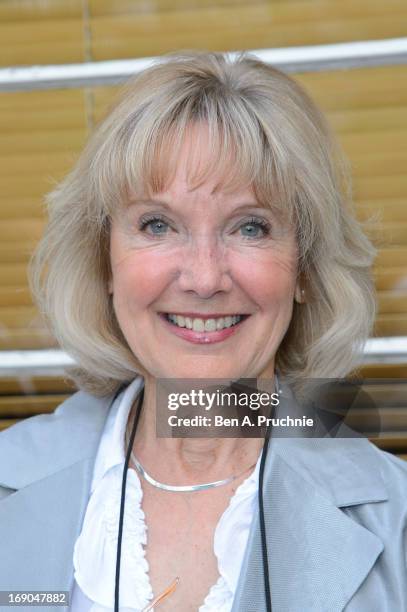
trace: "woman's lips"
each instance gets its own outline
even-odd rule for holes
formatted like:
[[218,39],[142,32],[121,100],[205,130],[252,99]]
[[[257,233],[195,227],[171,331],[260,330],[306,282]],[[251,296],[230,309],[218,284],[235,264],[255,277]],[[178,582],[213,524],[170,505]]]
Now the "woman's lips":
[[163,313],[158,315],[166,326],[168,330],[177,336],[192,343],[199,344],[208,344],[220,342],[228,338],[238,330],[248,317],[247,315],[240,321],[233,326],[219,330],[209,332],[207,331],[199,332],[185,328],[182,328],[170,322]]

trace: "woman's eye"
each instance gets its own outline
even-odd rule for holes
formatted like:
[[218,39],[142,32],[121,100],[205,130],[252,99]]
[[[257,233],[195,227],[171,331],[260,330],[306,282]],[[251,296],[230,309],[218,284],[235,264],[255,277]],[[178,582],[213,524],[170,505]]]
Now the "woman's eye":
[[[270,234],[270,225],[266,220],[253,218],[248,220],[239,227],[243,237],[250,239],[250,238],[255,239],[262,238]],[[143,217],[139,222],[139,230],[152,236],[162,236],[167,234],[170,229],[169,223],[163,218],[156,216]]]
[[169,225],[162,219],[158,217],[154,217],[150,218],[147,218],[140,221],[139,229],[144,232],[148,229],[150,234],[155,235],[162,235],[166,233],[168,229]]
[[266,221],[262,220],[253,219],[246,222],[240,226],[240,230],[243,232],[243,236],[249,238],[258,238],[267,236],[270,232],[270,225]]

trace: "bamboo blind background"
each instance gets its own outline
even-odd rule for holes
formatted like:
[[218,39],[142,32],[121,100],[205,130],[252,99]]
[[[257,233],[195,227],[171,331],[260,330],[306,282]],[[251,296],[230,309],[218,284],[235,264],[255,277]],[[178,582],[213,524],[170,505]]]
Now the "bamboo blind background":
[[[65,63],[151,56],[181,49],[231,50],[320,44],[361,40],[383,39],[407,35],[407,5],[405,0],[275,0],[247,2],[239,0],[80,0],[3,0],[0,4],[0,66]],[[115,87],[90,88],[9,93],[0,93],[0,350],[45,348],[55,345],[37,314],[28,291],[26,269],[29,257],[43,230],[45,219],[43,197],[73,164],[95,122],[101,118],[115,93]],[[294,75],[306,88],[326,113],[352,163],[355,203],[358,215],[363,221],[375,215],[376,223],[368,230],[380,249],[374,270],[380,305],[374,334],[381,336],[407,335],[407,66],[391,66]],[[64,381],[43,377],[24,380],[0,379],[0,428],[31,414],[52,410],[73,389]],[[363,371],[367,376],[407,378],[406,364],[370,366]],[[405,422],[405,444],[397,451],[407,453],[407,426]]]
[[406,35],[407,8],[404,0],[280,0],[58,0],[3,0],[0,4],[0,65],[68,63],[156,55],[182,48],[203,48],[220,51],[305,45],[402,37]]

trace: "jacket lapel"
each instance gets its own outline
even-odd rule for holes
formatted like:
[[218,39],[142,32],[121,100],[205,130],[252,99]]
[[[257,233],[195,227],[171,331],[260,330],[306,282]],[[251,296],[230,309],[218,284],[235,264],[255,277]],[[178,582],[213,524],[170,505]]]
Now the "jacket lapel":
[[[273,484],[265,506],[265,514],[270,533],[268,539],[272,596],[275,610],[306,612],[317,611],[335,612],[342,610],[368,574],[383,548],[380,539],[350,518],[297,474],[290,472],[278,456],[275,464]],[[273,530],[272,525],[278,525],[278,530]]]
[[[383,543],[378,537],[353,519],[346,508],[363,504],[381,502],[389,498],[377,464],[377,451],[366,439],[354,438],[271,439],[264,474],[264,507],[268,560],[273,612],[341,612],[368,575],[383,549]],[[265,612],[266,609],[258,503],[252,523],[232,612]]]
[[[15,491],[0,501],[0,590],[37,590],[70,591],[73,583],[73,547],[80,532],[89,494],[95,458],[101,434],[112,398],[97,399],[84,393],[77,393],[51,415],[42,415],[25,421],[2,434],[0,449],[0,485]],[[50,608],[57,612],[61,607]]]

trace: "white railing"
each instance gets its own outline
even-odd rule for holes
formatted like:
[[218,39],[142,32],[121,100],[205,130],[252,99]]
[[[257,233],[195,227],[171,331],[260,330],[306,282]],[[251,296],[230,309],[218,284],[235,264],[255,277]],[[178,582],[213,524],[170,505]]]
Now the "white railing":
[[[252,50],[247,52],[287,72],[308,72],[373,66],[407,64],[407,38],[396,39],[361,41],[336,44],[318,45]],[[142,70],[158,59],[156,57],[90,62],[73,64],[24,66],[16,66],[0,69],[0,91],[13,91],[39,89],[68,88],[87,86],[117,84]],[[231,52],[227,55],[234,56],[239,52]]]
[[[63,351],[55,349],[56,350],[30,350],[0,351],[0,377],[24,375],[43,375],[56,376],[63,375],[66,370],[75,365],[75,361]],[[368,340],[365,346],[363,358],[364,364],[385,363],[407,363],[407,336],[395,337],[373,338]]]

